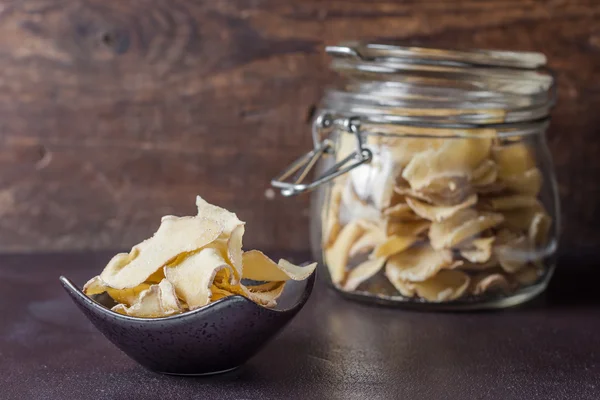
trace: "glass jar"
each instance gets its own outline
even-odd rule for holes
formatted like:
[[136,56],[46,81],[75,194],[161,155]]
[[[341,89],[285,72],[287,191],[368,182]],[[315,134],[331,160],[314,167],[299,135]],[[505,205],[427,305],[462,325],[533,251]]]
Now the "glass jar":
[[[314,149],[272,181],[286,196],[312,190],[311,241],[329,282],[342,294],[355,299],[391,304],[450,309],[500,308],[519,304],[545,290],[554,269],[559,228],[557,188],[545,136],[549,113],[555,98],[555,84],[552,74],[544,68],[545,56],[535,53],[487,51],[454,51],[356,43],[348,43],[326,48],[333,57],[332,68],[344,76],[344,83],[327,91],[313,125]],[[315,169],[315,181],[304,183],[311,169]]]

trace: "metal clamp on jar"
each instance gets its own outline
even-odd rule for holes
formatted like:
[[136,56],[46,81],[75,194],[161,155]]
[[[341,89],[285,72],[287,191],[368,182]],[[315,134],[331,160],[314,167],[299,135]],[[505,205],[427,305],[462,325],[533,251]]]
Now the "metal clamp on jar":
[[[555,96],[554,76],[545,68],[546,57],[538,53],[491,51],[451,51],[354,42],[326,48],[333,57],[332,68],[345,77],[343,85],[327,90],[313,128],[314,149],[299,159],[271,182],[287,196],[313,190],[312,242],[333,286],[348,297],[382,303],[434,308],[465,309],[507,307],[528,300],[545,289],[554,269],[559,226],[557,192],[552,163],[544,135]],[[312,169],[317,179],[306,181]]]

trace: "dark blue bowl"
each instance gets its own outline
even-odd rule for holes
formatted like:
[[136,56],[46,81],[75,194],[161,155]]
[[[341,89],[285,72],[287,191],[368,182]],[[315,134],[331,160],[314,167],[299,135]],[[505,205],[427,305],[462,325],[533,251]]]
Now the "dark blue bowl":
[[270,340],[297,314],[307,301],[313,289],[316,272],[306,280],[298,282],[292,281],[288,282],[276,308],[270,309],[261,306],[239,295],[227,297],[198,309],[169,317],[148,319],[127,316],[116,313],[107,308],[109,298],[100,296],[92,300],[65,277],[60,277],[61,283],[71,298],[98,330],[108,339],[130,357],[148,369],[165,374],[188,375],[204,375],[226,372],[237,368],[254,355]]

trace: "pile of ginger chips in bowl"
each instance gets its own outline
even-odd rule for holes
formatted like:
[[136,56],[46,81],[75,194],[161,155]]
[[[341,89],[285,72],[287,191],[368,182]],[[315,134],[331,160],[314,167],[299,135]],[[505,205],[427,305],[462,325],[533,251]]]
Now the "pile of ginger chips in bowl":
[[258,250],[242,251],[242,240],[246,226],[234,213],[208,203],[198,195],[196,201],[198,215],[181,217],[167,216],[163,217],[159,228],[152,237],[133,247],[130,252],[115,255],[101,273],[87,282],[84,287],[84,293],[89,296],[107,293],[117,304],[112,307],[112,311],[130,316],[150,318],[165,317],[193,310],[228,296],[241,295],[264,307],[274,307],[289,280],[305,280],[315,271],[316,263],[305,266],[297,266],[283,259],[276,263]]

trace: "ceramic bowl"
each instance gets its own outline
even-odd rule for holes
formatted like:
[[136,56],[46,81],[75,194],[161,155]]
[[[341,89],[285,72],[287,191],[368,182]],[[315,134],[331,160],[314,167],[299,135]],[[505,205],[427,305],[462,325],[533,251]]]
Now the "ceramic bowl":
[[68,294],[85,315],[103,335],[130,357],[146,368],[160,373],[182,375],[206,375],[230,371],[240,366],[253,356],[268,342],[297,314],[307,301],[313,289],[316,274],[314,272],[306,281],[289,281],[275,309],[270,309],[260,306],[244,297],[237,295],[224,298],[198,309],[169,317],[149,319],[126,316],[114,312],[107,308],[112,300],[107,296],[98,296],[92,299],[87,296],[69,280],[60,276],[60,281]]

